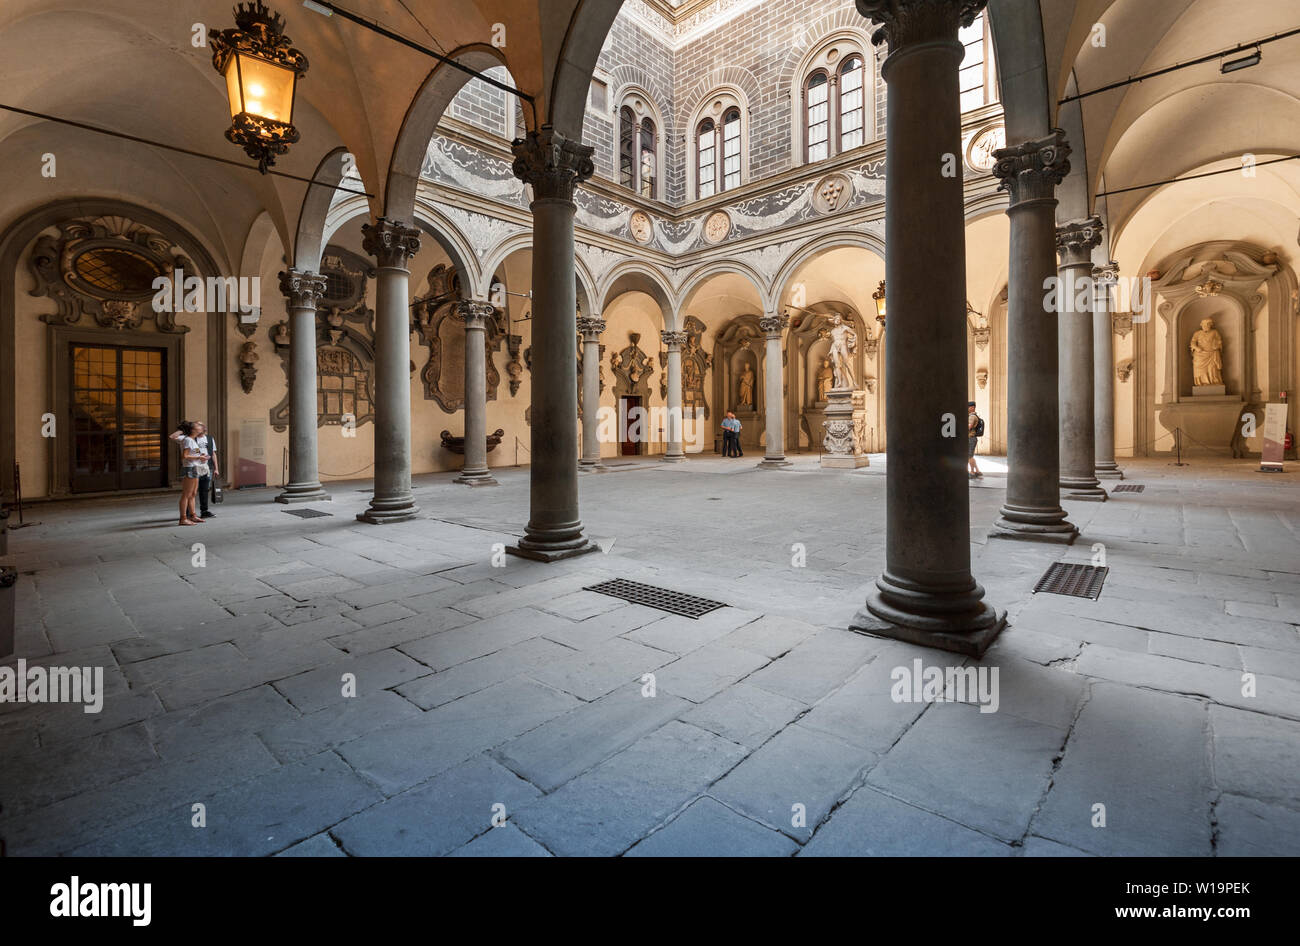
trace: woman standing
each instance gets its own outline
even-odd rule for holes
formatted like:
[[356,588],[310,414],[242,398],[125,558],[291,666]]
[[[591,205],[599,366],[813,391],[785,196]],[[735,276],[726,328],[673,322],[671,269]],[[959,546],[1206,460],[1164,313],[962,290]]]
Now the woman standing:
[[195,425],[188,421],[182,421],[177,430],[171,435],[171,439],[179,441],[182,455],[182,492],[179,503],[179,525],[186,526],[204,524],[195,511],[195,502],[200,478],[206,470],[207,457],[194,437]]

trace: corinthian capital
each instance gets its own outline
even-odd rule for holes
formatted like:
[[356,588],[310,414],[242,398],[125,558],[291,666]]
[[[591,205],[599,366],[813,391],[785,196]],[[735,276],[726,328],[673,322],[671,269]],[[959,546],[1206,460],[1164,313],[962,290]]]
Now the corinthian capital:
[[880,26],[871,39],[876,46],[884,39],[892,51],[917,43],[940,40],[956,40],[959,27],[969,27],[977,14],[985,7],[987,0],[855,0],[859,14]]
[[786,328],[789,322],[789,316],[783,313],[760,317],[759,322],[760,329],[765,333],[767,337],[779,337],[780,333]]
[[289,308],[317,308],[326,288],[327,280],[320,274],[294,269],[279,272],[279,289],[285,297]]
[[405,269],[409,259],[418,253],[420,246],[420,230],[407,226],[401,221],[381,217],[376,224],[363,224],[363,250],[374,257],[380,267]]
[[682,345],[684,345],[688,339],[688,333],[681,331],[665,331],[660,332],[661,339],[669,351],[680,351]]
[[571,201],[575,186],[591,177],[594,172],[594,165],[592,160],[593,148],[567,139],[548,125],[543,125],[540,132],[529,132],[526,138],[516,140],[512,146],[515,157],[512,168],[514,175],[532,186],[537,198],[553,198]]
[[454,303],[454,310],[457,317],[464,321],[467,330],[484,330],[489,319],[493,317],[496,308],[490,303],[485,301],[469,300],[462,300]]
[[585,342],[597,342],[606,325],[605,319],[598,317],[578,317],[577,322],[577,329]]
[[1061,255],[1061,265],[1079,265],[1091,262],[1092,250],[1100,244],[1103,230],[1103,225],[1099,216],[1095,215],[1086,219],[1074,220],[1058,226],[1056,240],[1058,250]]
[[992,174],[1001,180],[1000,189],[1008,191],[1012,206],[1027,200],[1053,198],[1055,188],[1070,171],[1068,158],[1071,149],[1062,130],[1055,128],[1049,136],[994,151],[995,164]]

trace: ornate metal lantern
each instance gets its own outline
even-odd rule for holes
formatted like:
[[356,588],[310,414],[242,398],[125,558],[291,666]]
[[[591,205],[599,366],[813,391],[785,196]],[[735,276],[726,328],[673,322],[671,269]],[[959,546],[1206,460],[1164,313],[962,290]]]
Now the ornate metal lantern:
[[876,320],[883,326],[886,320],[886,294],[885,281],[881,280],[877,289],[872,295],[876,307],[877,313]]
[[234,12],[237,27],[212,34],[213,66],[226,79],[232,122],[225,136],[258,162],[259,169],[264,175],[277,156],[286,153],[289,145],[299,140],[299,133],[292,122],[297,80],[307,72],[308,61],[283,32],[284,20],[258,0],[236,5]]

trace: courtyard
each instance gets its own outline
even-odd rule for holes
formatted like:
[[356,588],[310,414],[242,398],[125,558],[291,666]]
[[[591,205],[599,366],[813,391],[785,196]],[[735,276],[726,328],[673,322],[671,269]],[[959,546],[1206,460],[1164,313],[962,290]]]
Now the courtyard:
[[[1005,460],[980,457],[986,476],[971,487],[972,571],[1010,623],[981,661],[846,630],[885,558],[885,456],[860,471],[822,471],[815,455],[794,455],[787,470],[756,470],[753,459],[613,460],[607,473],[581,475],[583,521],[602,551],[546,565],[506,555],[528,510],[528,468],[493,468],[499,488],[466,490],[448,472],[415,476],[416,518],[377,529],[355,521],[370,497],[366,482],[329,482],[332,501],[284,508],[266,490],[232,491],[202,527],[176,527],[175,494],[32,505],[9,544],[17,568],[18,650],[3,663],[104,668],[102,712],[74,704],[0,703],[0,834],[6,855],[631,855],[1292,855],[1300,850],[1300,512],[1295,472],[1263,476],[1251,462],[1124,459],[1125,483],[1144,486],[1101,503],[1063,501],[1082,534],[1071,547],[987,537],[1005,495]],[[990,672],[995,702],[898,698],[899,672],[962,666]],[[698,621],[582,589],[618,577],[722,602]],[[1045,568],[1057,560],[1108,566],[1099,600],[1032,592]]]

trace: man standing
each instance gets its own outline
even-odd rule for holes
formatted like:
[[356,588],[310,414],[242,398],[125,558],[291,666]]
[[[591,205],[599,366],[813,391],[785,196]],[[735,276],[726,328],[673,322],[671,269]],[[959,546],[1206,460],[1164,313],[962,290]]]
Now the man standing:
[[743,457],[743,452],[741,448],[740,433],[742,429],[742,425],[733,412],[728,412],[732,432],[731,437],[732,457]]
[[976,401],[968,401],[968,476],[972,479],[983,477],[976,463],[975,456],[979,438],[984,435],[985,425],[983,420],[976,412]]
[[197,422],[196,440],[209,456],[208,464],[205,468],[206,472],[200,476],[199,489],[200,512],[201,518],[208,519],[216,516],[209,509],[209,505],[212,487],[215,477],[219,475],[217,449],[214,438],[209,434],[206,425],[202,422]]

